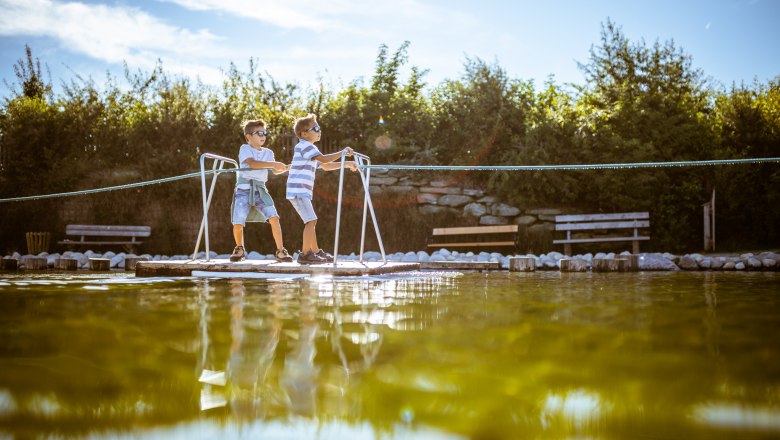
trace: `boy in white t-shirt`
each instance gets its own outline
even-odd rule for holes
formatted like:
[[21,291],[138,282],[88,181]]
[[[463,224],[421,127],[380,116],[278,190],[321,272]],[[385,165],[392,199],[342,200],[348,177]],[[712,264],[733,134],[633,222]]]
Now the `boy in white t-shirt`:
[[283,163],[275,161],[274,151],[263,147],[267,137],[266,123],[261,119],[244,122],[243,132],[247,143],[241,146],[239,152],[239,168],[252,168],[251,171],[238,172],[237,181],[231,210],[232,214],[233,234],[236,246],[230,258],[232,262],[242,261],[246,258],[244,246],[244,236],[243,231],[245,222],[268,222],[271,226],[272,233],[276,246],[275,257],[277,261],[291,263],[292,259],[283,245],[283,240],[279,217],[272,199],[265,185],[268,178],[269,169],[276,175],[286,172],[289,168]]

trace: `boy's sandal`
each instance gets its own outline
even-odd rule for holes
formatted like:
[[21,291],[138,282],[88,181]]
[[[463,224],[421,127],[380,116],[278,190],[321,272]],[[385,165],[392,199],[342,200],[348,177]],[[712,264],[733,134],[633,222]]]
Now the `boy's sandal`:
[[291,262],[294,260],[293,259],[285,248],[281,248],[276,250],[275,255],[276,260],[280,262]]

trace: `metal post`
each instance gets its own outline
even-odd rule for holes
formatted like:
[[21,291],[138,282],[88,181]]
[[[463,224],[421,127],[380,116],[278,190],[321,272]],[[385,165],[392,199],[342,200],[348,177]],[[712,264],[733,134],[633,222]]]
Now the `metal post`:
[[[202,237],[205,236],[205,241],[206,261],[209,261],[210,257],[208,226],[208,213],[216,184],[217,177],[223,168],[225,162],[231,163],[238,170],[238,163],[232,159],[208,153],[203,153],[200,158],[203,208],[204,214],[193,254],[192,259],[196,259],[198,250]],[[206,195],[206,180],[205,159],[208,158],[215,160],[212,168],[213,176],[210,189]]]
[[[369,182],[361,172],[360,176],[363,183],[364,190],[367,196],[366,201],[368,202],[368,206],[372,219],[382,258],[383,262],[386,263],[386,257],[377,220],[371,199],[369,193]],[[367,165],[370,166],[371,162],[368,156],[355,153],[356,157],[360,157],[366,160]]]
[[[369,196],[369,192],[364,190],[364,199],[361,232],[360,252],[359,257],[359,262],[363,264],[363,259],[365,240],[366,227],[367,211],[367,200]],[[362,168],[364,162],[363,158],[357,157],[356,160],[360,168],[359,172],[363,173]],[[368,167],[366,170],[366,179],[368,180],[370,177],[370,170]]]
[[[364,177],[362,170],[358,169],[362,182],[365,195],[364,200],[364,210],[361,234],[361,239],[360,262],[363,263],[363,251],[365,239],[366,213],[366,207],[370,211],[381,253],[383,262],[386,262],[386,258],[384,248],[369,192],[369,186],[370,172],[368,169]],[[341,211],[345,160],[346,155],[342,153],[337,202],[337,208],[333,266],[335,267],[337,263]],[[370,157],[353,151],[353,156],[357,165],[362,167],[364,162],[370,166]]]
[[343,185],[344,175],[344,169],[346,154],[342,151],[341,158],[339,181],[338,195],[337,202],[337,209],[335,231],[335,238],[333,260],[333,267],[336,267],[338,256],[339,233],[340,227],[341,208],[342,200]]

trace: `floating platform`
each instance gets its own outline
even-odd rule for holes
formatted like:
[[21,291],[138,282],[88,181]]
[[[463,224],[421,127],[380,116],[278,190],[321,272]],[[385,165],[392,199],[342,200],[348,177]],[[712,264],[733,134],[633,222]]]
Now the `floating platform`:
[[335,266],[331,263],[325,264],[303,265],[293,262],[284,263],[273,260],[247,260],[240,262],[231,262],[226,259],[212,259],[208,260],[140,261],[136,264],[135,273],[137,277],[184,276],[193,276],[193,271],[213,273],[224,272],[319,275],[347,276],[378,275],[397,272],[414,271],[420,269],[420,263],[392,262],[375,262],[339,261]]

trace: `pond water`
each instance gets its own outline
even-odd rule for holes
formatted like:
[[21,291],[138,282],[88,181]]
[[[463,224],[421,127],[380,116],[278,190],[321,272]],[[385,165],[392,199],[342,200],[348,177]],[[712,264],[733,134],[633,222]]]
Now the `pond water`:
[[637,273],[409,273],[370,278],[251,279],[139,278],[123,273],[100,274],[81,272],[74,274],[0,274],[0,437],[223,438],[577,438],[600,439],[625,438],[778,438],[780,428],[780,272],[732,273],[682,272]]

